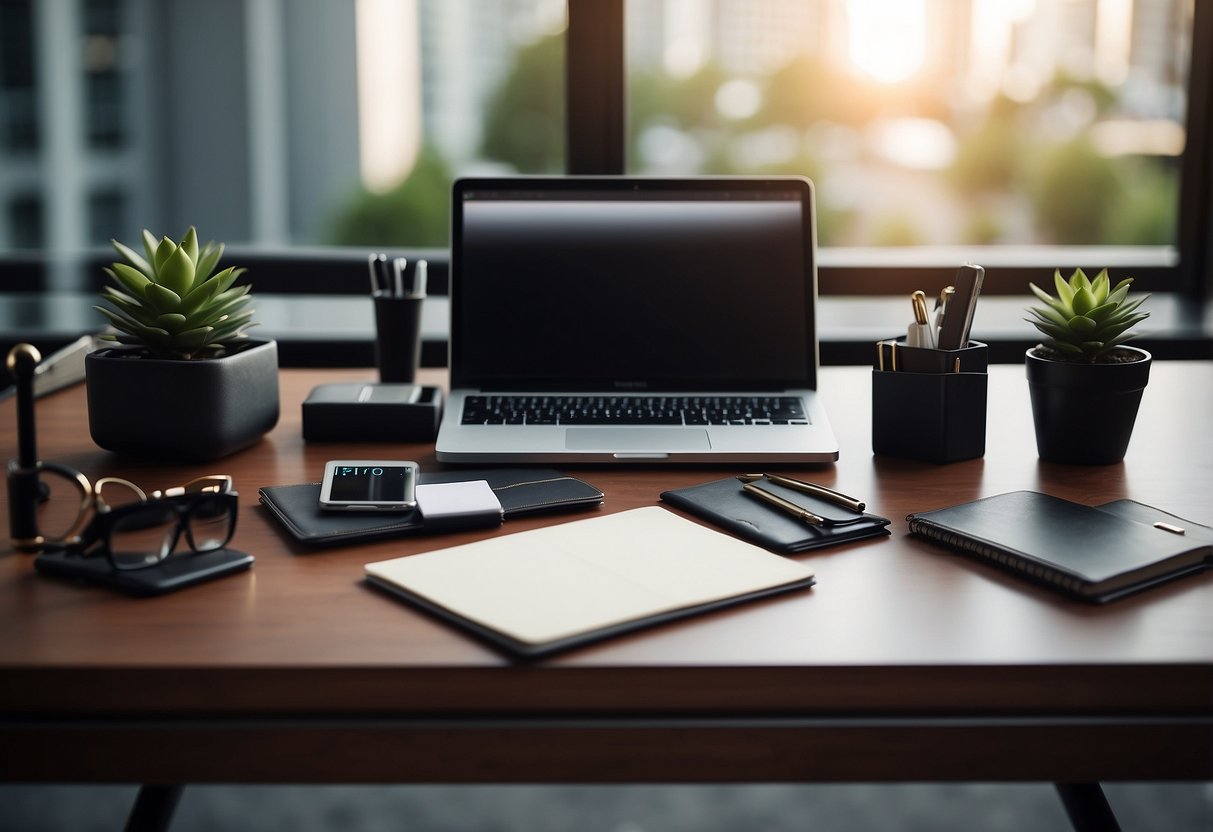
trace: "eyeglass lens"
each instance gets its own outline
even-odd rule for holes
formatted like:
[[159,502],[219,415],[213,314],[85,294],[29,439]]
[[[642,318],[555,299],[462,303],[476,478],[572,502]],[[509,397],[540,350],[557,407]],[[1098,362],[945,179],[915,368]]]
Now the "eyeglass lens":
[[150,504],[115,519],[110,529],[109,548],[111,559],[117,568],[138,568],[156,563],[167,557],[174,547],[179,529],[177,511],[170,505]]
[[191,546],[195,551],[203,552],[221,548],[228,542],[232,534],[234,517],[230,501],[217,498],[200,497],[195,499],[189,508],[185,522],[186,533]]
[[129,510],[115,519],[110,529],[109,540],[110,555],[115,567],[122,569],[134,569],[154,564],[165,559],[173,551],[183,528],[191,549],[197,552],[206,552],[221,548],[228,542],[234,527],[233,504],[227,499],[204,497],[194,498],[188,507],[181,509],[169,503],[153,501],[142,507]]

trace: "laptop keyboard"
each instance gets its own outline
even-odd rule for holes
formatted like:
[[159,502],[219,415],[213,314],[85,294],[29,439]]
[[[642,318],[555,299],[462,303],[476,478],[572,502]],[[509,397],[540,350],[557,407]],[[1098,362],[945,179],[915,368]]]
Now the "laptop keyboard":
[[504,396],[468,396],[464,401],[462,424],[622,425],[804,425],[809,422],[799,398],[780,396],[546,396],[542,395]]

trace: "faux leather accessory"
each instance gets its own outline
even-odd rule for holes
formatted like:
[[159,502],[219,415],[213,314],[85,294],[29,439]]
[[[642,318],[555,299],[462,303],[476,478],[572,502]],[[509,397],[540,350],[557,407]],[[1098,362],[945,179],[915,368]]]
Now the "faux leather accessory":
[[113,569],[106,558],[101,556],[81,557],[62,552],[50,552],[39,555],[34,561],[35,569],[42,574],[108,587],[135,596],[154,596],[174,591],[230,574],[247,570],[253,566],[254,559],[251,555],[232,549],[223,548],[202,553],[176,552],[156,565],[140,569],[124,570]]
[[1213,567],[1213,529],[1135,501],[1120,500],[1093,507],[1032,491],[1013,491],[942,509],[909,515],[909,531],[1020,576],[1083,600],[1104,603],[1172,579]]
[[889,519],[865,512],[854,512],[822,499],[769,482],[761,483],[764,489],[822,517],[835,525],[813,526],[744,492],[742,483],[734,477],[689,487],[662,492],[661,500],[702,518],[741,537],[778,553],[789,554],[874,536],[888,535]]
[[[494,514],[426,522],[418,511],[395,513],[376,512],[372,513],[327,511],[319,508],[320,483],[261,487],[258,492],[261,502],[297,540],[308,545],[319,546],[361,542],[416,533],[429,533],[499,525],[502,518]],[[418,482],[425,484],[480,480],[486,480],[500,501],[506,519],[530,513],[587,507],[600,504],[605,496],[600,490],[581,480],[550,469],[488,469],[422,473]]]

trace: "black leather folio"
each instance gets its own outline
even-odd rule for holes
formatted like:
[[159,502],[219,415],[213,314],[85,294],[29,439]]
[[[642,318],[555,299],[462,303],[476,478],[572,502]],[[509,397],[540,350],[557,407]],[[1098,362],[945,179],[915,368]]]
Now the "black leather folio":
[[[319,546],[359,542],[423,532],[429,533],[499,525],[503,518],[495,513],[426,522],[418,510],[397,513],[373,512],[345,512],[324,510],[319,507],[320,483],[261,487],[258,492],[261,502],[297,540],[308,545]],[[506,519],[529,513],[586,507],[600,504],[605,496],[600,490],[581,480],[550,469],[487,469],[421,473],[418,482],[424,484],[486,480],[500,502]]]
[[937,542],[1074,597],[1100,604],[1185,575],[1213,568],[1213,529],[1132,500],[1120,500],[1092,507],[1033,491],[1018,491],[989,497],[944,509],[908,515],[910,532]]
[[832,525],[813,526],[744,492],[741,480],[727,478],[689,487],[666,491],[660,495],[663,501],[711,522],[719,527],[777,553],[790,554],[869,537],[887,535],[889,520],[874,514],[852,511],[811,495],[769,482],[760,483],[763,488],[824,518]]

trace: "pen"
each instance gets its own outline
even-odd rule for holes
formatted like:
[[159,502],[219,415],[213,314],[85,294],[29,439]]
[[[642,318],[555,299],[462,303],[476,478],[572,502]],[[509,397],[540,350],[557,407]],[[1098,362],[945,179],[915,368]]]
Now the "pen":
[[784,511],[813,526],[822,526],[825,522],[822,517],[787,500],[761,488],[752,483],[746,483],[742,485],[744,491]]
[[935,303],[935,309],[934,324],[936,331],[937,343],[938,341],[938,334],[942,327],[943,320],[946,313],[947,306],[955,292],[955,287],[950,285],[942,290]]
[[424,259],[418,259],[414,266],[413,281],[411,296],[417,298],[425,298],[427,291],[428,269],[428,262]]
[[368,266],[370,281],[372,295],[379,295],[385,291],[385,286],[380,278],[386,276],[387,258],[386,254],[380,253],[371,253],[368,257]]
[[925,293],[919,289],[912,293],[911,298],[914,315],[914,321],[907,330],[907,346],[932,349],[936,348],[936,342],[934,330],[930,323],[927,310]]
[[747,484],[763,479],[767,479],[779,485],[815,496],[856,512],[863,512],[866,508],[866,503],[824,486],[792,478],[770,473],[751,473],[740,475],[738,479]]
[[407,266],[407,259],[403,257],[397,257],[392,260],[392,284],[393,298],[404,298],[404,273]]

